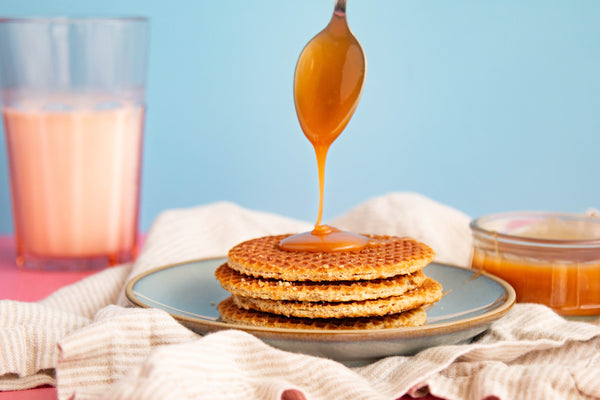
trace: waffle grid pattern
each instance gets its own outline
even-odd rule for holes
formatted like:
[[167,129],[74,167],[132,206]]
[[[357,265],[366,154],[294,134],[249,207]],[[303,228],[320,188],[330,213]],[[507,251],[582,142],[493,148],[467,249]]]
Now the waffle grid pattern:
[[364,235],[374,239],[375,244],[370,244],[358,251],[329,252],[291,252],[280,249],[278,245],[280,241],[290,235],[274,235],[248,240],[233,247],[228,254],[228,265],[238,272],[253,276],[291,281],[321,281],[366,280],[386,278],[402,274],[409,274],[421,269],[431,262],[435,256],[434,251],[428,246],[411,238],[380,235]]

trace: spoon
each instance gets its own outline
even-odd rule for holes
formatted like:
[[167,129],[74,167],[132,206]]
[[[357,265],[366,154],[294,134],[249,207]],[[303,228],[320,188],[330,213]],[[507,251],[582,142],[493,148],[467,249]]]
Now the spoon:
[[358,104],[364,85],[366,73],[366,58],[362,47],[349,28],[346,17],[346,0],[336,0],[333,15],[328,25],[305,46],[299,57],[294,78],[294,93],[296,110],[301,127],[305,135],[315,148],[319,170],[320,204],[316,226],[320,226],[322,215],[325,163],[328,150],[332,142],[340,135],[352,116]]
[[317,157],[319,180],[319,210],[317,220],[313,231],[291,236],[279,243],[282,248],[289,250],[332,251],[363,248],[370,240],[363,236],[343,231],[321,224],[323,208],[325,170],[326,157],[330,146],[347,125],[357,106],[364,86],[366,71],[366,58],[360,44],[349,28],[346,17],[346,0],[336,0],[333,14],[328,25],[305,45],[298,59],[294,79],[294,96],[297,115],[304,134],[313,145]]

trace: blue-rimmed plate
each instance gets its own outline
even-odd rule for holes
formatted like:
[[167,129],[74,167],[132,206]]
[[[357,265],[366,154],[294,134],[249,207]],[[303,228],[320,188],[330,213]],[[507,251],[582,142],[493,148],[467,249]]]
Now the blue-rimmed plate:
[[162,267],[137,276],[129,282],[126,288],[126,295],[130,302],[141,307],[150,307],[164,310],[193,331],[203,334],[225,329],[240,329],[252,334],[276,347],[286,350],[331,358],[352,365],[364,364],[379,358],[394,355],[409,355],[431,346],[465,343],[486,330],[492,322],[502,317],[515,303],[515,290],[506,282],[487,273],[459,267],[435,263],[428,265],[423,271],[443,285],[445,296],[428,310],[428,323],[422,327],[373,330],[349,330],[345,331],[288,329],[245,326],[221,322],[216,308],[217,304],[230,295],[220,285],[214,276],[215,269],[226,261],[223,257],[189,262]]

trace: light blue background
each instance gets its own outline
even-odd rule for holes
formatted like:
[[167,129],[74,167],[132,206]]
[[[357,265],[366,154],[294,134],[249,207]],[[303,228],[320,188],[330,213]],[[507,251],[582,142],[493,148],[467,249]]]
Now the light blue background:
[[[531,209],[578,212],[600,204],[600,1],[507,0],[495,1],[349,0],[348,7],[350,26],[364,47],[368,60],[368,75],[362,99],[348,127],[332,147],[328,159],[324,220],[341,214],[369,198],[393,191],[416,191],[475,216],[498,211]],[[316,217],[318,194],[316,163],[313,151],[297,124],[292,95],[292,80],[296,60],[304,44],[329,22],[333,0],[182,1],[114,0],[93,1],[0,0],[0,15],[110,14],[141,14],[149,17],[152,23],[148,83],[148,112],[144,151],[140,229],[147,230],[160,211],[226,200],[254,209],[269,211],[313,222]],[[3,134],[0,143],[0,234],[12,231],[5,141]]]

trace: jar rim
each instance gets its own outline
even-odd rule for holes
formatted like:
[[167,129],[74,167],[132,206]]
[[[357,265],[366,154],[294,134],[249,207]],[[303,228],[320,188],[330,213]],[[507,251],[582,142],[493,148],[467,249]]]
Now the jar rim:
[[579,248],[598,248],[600,251],[600,236],[590,238],[580,239],[539,238],[502,232],[485,228],[483,225],[487,222],[504,219],[507,220],[529,219],[542,220],[552,218],[589,223],[596,225],[600,228],[600,218],[579,214],[569,213],[538,211],[515,211],[501,213],[491,214],[473,219],[470,223],[470,227],[474,234],[476,233],[490,237],[504,242],[524,245],[556,247]]
[[10,17],[0,17],[0,24],[69,24],[97,23],[102,22],[137,23],[146,23],[150,20],[147,17],[134,15],[130,16],[65,16],[28,16],[22,17],[18,16]]

